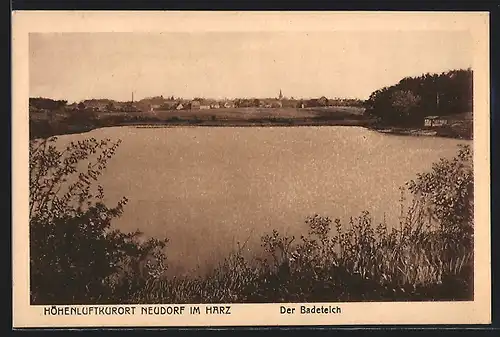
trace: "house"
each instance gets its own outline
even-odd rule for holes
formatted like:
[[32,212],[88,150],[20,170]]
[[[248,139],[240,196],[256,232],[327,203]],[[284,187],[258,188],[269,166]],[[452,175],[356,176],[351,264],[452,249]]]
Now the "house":
[[191,109],[200,109],[200,102],[195,100],[194,100],[192,101],[191,102],[191,106],[190,104]]
[[126,104],[122,107],[122,111],[125,112],[139,112],[142,111],[135,106],[136,105],[131,104]]
[[162,104],[161,104],[159,109],[162,110],[172,110],[176,108],[179,102],[171,100],[167,100]]
[[296,107],[297,108],[303,109],[306,108],[306,103],[305,101],[301,99],[301,100],[298,101]]
[[150,104],[150,111],[158,110],[161,106],[160,104]]
[[234,103],[232,102],[225,102],[223,106],[225,107],[223,108],[234,108]]
[[210,109],[211,108],[210,105],[200,105],[199,108],[202,109]]
[[184,109],[184,105],[181,103],[180,103],[174,108],[177,110],[183,110]]
[[429,127],[436,127],[443,126],[448,124],[448,119],[444,118],[446,117],[434,116],[426,116],[424,120],[424,126]]
[[267,98],[269,99],[264,99],[260,100],[260,102],[259,106],[265,108],[282,108],[283,106],[283,101],[271,98],[272,99]]
[[107,106],[110,102],[109,100],[103,99],[90,99],[88,100],[84,100],[83,103],[85,106],[85,108],[89,109],[96,112],[102,112],[107,110]]
[[210,107],[212,109],[219,109],[220,108],[220,104],[216,103],[215,104],[211,104]]
[[282,101],[276,100],[269,100],[271,101],[267,101],[265,107],[274,108],[282,108],[283,106],[283,105]]
[[282,104],[282,107],[287,108],[297,108],[298,104],[298,101],[290,98],[291,99],[283,99],[281,100]]

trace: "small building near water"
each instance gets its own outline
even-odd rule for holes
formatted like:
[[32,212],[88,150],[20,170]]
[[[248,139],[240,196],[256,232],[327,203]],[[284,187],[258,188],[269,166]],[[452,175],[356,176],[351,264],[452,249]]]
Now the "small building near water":
[[426,116],[424,120],[424,126],[429,127],[438,127],[443,126],[448,124],[448,119],[444,117],[440,116]]

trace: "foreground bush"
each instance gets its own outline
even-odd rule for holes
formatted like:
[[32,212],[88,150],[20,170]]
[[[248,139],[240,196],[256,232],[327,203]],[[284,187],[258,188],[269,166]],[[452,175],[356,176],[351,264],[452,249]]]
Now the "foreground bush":
[[[101,185],[94,186],[100,174],[117,149],[119,142],[111,143],[110,140],[100,141],[93,139],[71,143],[61,151],[55,146],[55,138],[34,140],[30,142],[30,270],[31,304],[112,302],[120,299],[140,284],[140,276],[144,269],[139,266],[145,258],[157,255],[160,261],[164,259],[161,250],[167,242],[152,239],[142,243],[138,239],[141,232],[125,233],[110,228],[111,221],[121,215],[128,199],[124,198],[113,207],[108,207],[103,203],[104,195]],[[68,185],[67,181],[76,181]],[[126,275],[135,275],[128,279]],[[82,164],[87,164],[83,171]]]

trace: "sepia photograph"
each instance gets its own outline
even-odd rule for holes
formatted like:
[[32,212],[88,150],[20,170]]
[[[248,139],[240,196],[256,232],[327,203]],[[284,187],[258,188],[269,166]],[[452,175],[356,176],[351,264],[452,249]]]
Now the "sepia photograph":
[[[255,29],[230,28],[232,22],[241,20],[254,28],[266,18],[224,13],[215,29],[201,23],[190,31],[184,26],[207,13],[177,14],[173,21],[150,19],[166,23],[164,29],[115,30],[111,19],[109,29],[82,29],[93,16],[67,17],[62,29],[25,30],[25,69],[17,84],[25,86],[19,105],[23,131],[24,175],[23,222],[13,224],[24,228],[25,260],[19,260],[25,271],[25,306],[46,308],[37,313],[42,317],[81,315],[119,315],[125,321],[128,314],[160,316],[237,315],[237,304],[275,304],[274,317],[309,315],[341,318],[348,305],[378,303],[428,304],[437,303],[486,303],[480,308],[489,311],[484,293],[478,297],[478,286],[489,292],[489,270],[484,255],[489,253],[489,203],[478,211],[478,197],[488,198],[489,179],[478,186],[477,173],[488,169],[483,146],[479,163],[477,139],[486,145],[489,114],[486,68],[478,54],[479,38],[473,29],[452,26],[468,16],[429,18],[429,28],[396,29],[341,25],[308,26],[306,21],[287,30],[285,14],[273,13],[276,24]],[[366,18],[368,23],[387,21],[397,13]],[[488,22],[488,16],[468,13],[477,22]],[[117,16],[118,25],[127,25],[127,20]],[[478,232],[484,249],[478,253]],[[359,23],[365,16],[349,14]],[[106,21],[96,14],[97,23]]]

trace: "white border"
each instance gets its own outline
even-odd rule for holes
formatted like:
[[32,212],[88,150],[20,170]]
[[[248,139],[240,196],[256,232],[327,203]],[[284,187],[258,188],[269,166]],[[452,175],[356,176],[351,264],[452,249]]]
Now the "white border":
[[[412,324],[486,324],[491,322],[490,303],[491,284],[490,255],[490,242],[489,109],[489,14],[485,12],[235,12],[135,12],[19,11],[13,13],[12,45],[13,77],[12,145],[13,199],[13,327],[153,326],[196,326],[303,325]],[[138,314],[131,316],[52,316],[43,314],[43,307],[29,305],[28,188],[28,101],[29,94],[28,49],[28,33],[33,32],[89,32],[234,31],[306,31],[402,30],[414,31],[427,30],[468,30],[474,40],[474,119],[475,211],[475,286],[474,301],[463,302],[349,303],[334,303],[342,308],[342,314],[318,315],[283,315],[279,313],[280,304],[232,304],[232,315],[206,315],[146,316]],[[288,305],[299,308],[299,304]]]

